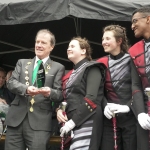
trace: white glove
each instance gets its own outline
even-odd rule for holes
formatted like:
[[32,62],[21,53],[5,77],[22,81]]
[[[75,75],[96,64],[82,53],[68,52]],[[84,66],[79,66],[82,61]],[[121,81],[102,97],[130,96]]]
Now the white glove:
[[75,124],[71,118],[70,120],[66,122],[64,126],[60,129],[60,134],[61,132],[60,136],[63,137],[64,137],[64,134],[66,134],[75,127]]
[[150,130],[150,118],[148,114],[144,113],[140,113],[138,116],[138,121],[142,128],[146,130]]
[[113,116],[113,112],[111,112],[108,105],[106,105],[104,111],[104,115],[109,119],[111,119]]
[[130,110],[128,106],[127,105],[123,105],[111,103],[107,103],[107,105],[108,105],[111,112],[116,113],[128,113]]

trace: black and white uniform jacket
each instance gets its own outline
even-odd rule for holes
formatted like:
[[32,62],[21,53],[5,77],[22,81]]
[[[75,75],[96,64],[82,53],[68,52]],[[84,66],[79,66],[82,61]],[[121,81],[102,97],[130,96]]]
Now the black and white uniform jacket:
[[[138,114],[145,111],[144,105],[143,102],[143,94],[141,88],[141,82],[133,62],[129,54],[127,53],[121,53],[116,56],[109,55],[99,59],[98,62],[101,62],[105,64],[107,68],[106,75],[105,88],[106,96],[108,103],[114,103],[118,104],[127,105],[132,109],[130,112],[130,113],[134,112],[135,116],[137,117]],[[132,107],[133,103],[134,100],[134,106],[138,108],[138,112]]]

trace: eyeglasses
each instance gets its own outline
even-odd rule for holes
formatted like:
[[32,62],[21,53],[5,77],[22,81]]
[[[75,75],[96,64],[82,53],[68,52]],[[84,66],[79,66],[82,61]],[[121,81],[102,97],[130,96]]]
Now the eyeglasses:
[[133,24],[137,23],[138,20],[144,18],[148,17],[146,16],[142,16],[144,17],[134,18],[131,23]]

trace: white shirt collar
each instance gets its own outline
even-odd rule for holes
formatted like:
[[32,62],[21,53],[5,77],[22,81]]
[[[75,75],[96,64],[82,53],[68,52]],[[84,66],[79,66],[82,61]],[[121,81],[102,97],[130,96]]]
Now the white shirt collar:
[[[44,65],[46,62],[49,58],[49,56],[45,57],[47,58],[42,59]],[[37,61],[40,59],[36,56],[35,60],[34,69],[37,64]]]

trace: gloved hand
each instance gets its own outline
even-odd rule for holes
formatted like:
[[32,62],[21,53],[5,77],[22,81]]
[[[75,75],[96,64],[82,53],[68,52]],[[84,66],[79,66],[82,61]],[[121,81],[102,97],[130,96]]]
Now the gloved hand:
[[146,130],[150,130],[150,118],[148,114],[144,113],[140,113],[138,116],[138,121],[142,128]]
[[127,105],[123,105],[111,103],[107,103],[108,106],[111,112],[116,113],[127,113],[131,110],[130,109]]
[[111,112],[108,105],[106,105],[104,111],[104,115],[109,119],[111,119],[113,116],[113,112]]
[[64,137],[64,134],[66,134],[75,127],[75,124],[71,118],[70,120],[66,122],[64,126],[60,129],[60,134],[61,132],[60,136],[63,137]]

